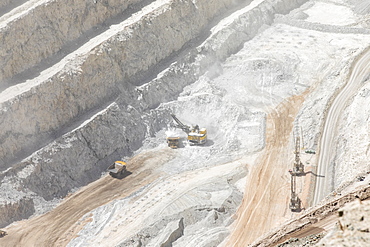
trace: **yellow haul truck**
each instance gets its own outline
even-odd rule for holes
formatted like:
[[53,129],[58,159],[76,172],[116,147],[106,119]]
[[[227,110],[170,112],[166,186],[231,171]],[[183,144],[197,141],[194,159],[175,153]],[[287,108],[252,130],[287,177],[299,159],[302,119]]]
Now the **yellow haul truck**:
[[177,149],[179,146],[179,141],[180,137],[169,137],[165,138],[167,139],[168,146],[173,149]]
[[120,161],[115,161],[113,164],[108,167],[108,171],[111,176],[116,178],[119,177],[123,176],[126,171],[126,162]]
[[0,238],[1,238],[7,235],[7,233],[5,231],[1,230],[0,231]]

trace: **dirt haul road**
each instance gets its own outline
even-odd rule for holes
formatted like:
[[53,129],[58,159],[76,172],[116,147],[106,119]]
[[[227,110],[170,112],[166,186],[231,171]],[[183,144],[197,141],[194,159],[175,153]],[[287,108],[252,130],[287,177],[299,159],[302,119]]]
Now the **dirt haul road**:
[[[251,243],[262,234],[293,216],[288,207],[290,196],[290,176],[288,172],[293,163],[293,149],[289,141],[295,117],[304,99],[305,95],[294,96],[286,100],[270,113],[267,119],[267,132],[266,149],[262,152],[258,162],[251,167],[250,180],[247,182],[245,196],[238,212],[238,217],[234,225],[233,232],[226,246],[246,246],[247,243]],[[174,158],[174,150],[166,148],[160,152],[154,151],[141,154],[133,158],[128,164],[128,169],[132,174],[121,180],[106,176],[95,182],[83,188],[68,198],[60,205],[50,212],[44,215],[16,223],[7,229],[9,236],[0,240],[0,246],[66,246],[91,219],[88,217],[82,222],[83,216],[94,209],[113,200],[126,197],[163,175],[159,173],[156,168]],[[301,191],[304,186],[300,182],[296,188]],[[307,204],[302,195],[303,207]]]
[[328,111],[323,130],[321,141],[319,146],[320,150],[318,161],[318,169],[317,173],[324,176],[317,177],[316,181],[314,199],[313,205],[317,205],[322,199],[332,191],[330,183],[333,175],[330,169],[330,164],[334,156],[335,150],[334,140],[337,133],[337,125],[340,115],[344,110],[350,98],[356,93],[363,82],[369,75],[370,71],[370,50],[368,50],[354,63],[351,74],[345,86],[337,96]]
[[[161,151],[143,153],[135,157],[128,162],[127,170],[133,173],[123,179],[114,179],[108,175],[94,182],[83,188],[68,198],[61,204],[49,213],[27,220],[19,222],[11,226],[7,229],[8,237],[0,238],[0,246],[66,246],[69,242],[78,232],[84,226],[80,224],[76,224],[81,217],[92,210],[113,200],[120,198],[126,197],[153,181],[161,175],[156,168],[162,164],[169,161],[173,158],[173,150],[169,149],[165,149]],[[90,220],[86,220],[85,224]]]
[[[294,96],[281,103],[277,108],[268,115],[266,125],[266,148],[262,153],[254,166],[250,167],[251,171],[246,185],[246,189],[242,204],[239,208],[237,214],[237,218],[233,225],[234,229],[225,246],[237,246],[244,247],[251,243],[264,233],[293,216],[288,207],[290,198],[290,175],[288,170],[292,168],[293,162],[293,150],[289,145],[290,135],[293,128],[293,122],[298,111],[304,100],[305,94],[298,96]],[[297,185],[298,192],[303,189],[303,184]],[[306,200],[302,196],[303,207],[307,206]],[[310,173],[305,176],[311,176]]]

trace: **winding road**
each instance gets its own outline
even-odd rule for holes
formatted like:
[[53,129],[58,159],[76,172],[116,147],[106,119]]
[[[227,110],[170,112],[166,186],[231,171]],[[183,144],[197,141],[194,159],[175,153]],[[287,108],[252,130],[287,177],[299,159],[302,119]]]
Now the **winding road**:
[[363,82],[370,73],[370,49],[369,49],[359,57],[359,59],[354,62],[349,79],[347,83],[334,100],[328,111],[325,121],[322,135],[320,145],[319,144],[320,150],[318,160],[318,167],[317,174],[323,175],[323,177],[317,177],[315,187],[313,205],[317,205],[326,195],[330,193],[332,189],[330,185],[332,174],[330,174],[330,164],[335,153],[334,145],[337,125],[340,115],[344,110],[347,105],[348,100],[356,93]]

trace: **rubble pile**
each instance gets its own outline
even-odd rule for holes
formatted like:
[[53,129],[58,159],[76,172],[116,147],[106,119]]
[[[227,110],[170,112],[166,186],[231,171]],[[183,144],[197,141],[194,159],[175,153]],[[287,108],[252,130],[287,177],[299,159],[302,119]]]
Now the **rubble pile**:
[[335,228],[326,235],[316,246],[328,246],[332,247],[337,246],[368,246],[370,242],[370,200],[363,201],[357,200],[347,204],[342,208],[338,212],[338,221]]

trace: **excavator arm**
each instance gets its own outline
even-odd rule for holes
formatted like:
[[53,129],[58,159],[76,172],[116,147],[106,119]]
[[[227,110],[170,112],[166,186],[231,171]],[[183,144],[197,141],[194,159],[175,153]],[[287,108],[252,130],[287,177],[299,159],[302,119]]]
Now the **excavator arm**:
[[184,124],[173,114],[171,114],[172,117],[177,124],[176,126],[177,128],[181,128],[185,133],[189,134],[191,132],[190,128],[191,130],[190,126],[188,126]]

